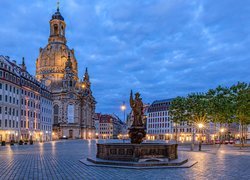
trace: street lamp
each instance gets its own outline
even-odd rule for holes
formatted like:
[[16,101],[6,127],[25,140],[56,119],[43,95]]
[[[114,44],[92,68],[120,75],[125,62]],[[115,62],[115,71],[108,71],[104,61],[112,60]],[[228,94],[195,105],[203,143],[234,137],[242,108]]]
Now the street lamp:
[[[199,146],[199,151],[201,151],[202,140],[202,136],[200,137]],[[202,128],[205,126],[201,123],[199,123],[198,126],[198,128],[202,131]],[[203,131],[202,133],[201,131],[202,135],[203,135]]]
[[222,142],[224,140],[223,135],[224,131],[225,133],[225,128],[221,128],[220,131],[220,138]]
[[203,128],[203,124],[201,123],[199,123],[198,126],[199,129],[202,129]]
[[126,108],[125,103],[124,101],[121,107],[121,109],[124,113],[124,123],[125,121],[125,112]]

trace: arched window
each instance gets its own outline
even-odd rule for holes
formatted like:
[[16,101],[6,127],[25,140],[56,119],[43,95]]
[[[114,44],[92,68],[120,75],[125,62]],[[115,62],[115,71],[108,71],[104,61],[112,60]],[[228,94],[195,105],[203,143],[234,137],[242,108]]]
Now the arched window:
[[67,115],[68,123],[74,123],[74,105],[73,104],[69,104],[67,110]]
[[65,27],[61,26],[61,35],[64,36],[64,28]]
[[58,35],[59,34],[58,29],[58,25],[56,23],[54,26],[54,35]]
[[58,118],[59,110],[59,106],[58,105],[54,105],[54,124],[58,124]]

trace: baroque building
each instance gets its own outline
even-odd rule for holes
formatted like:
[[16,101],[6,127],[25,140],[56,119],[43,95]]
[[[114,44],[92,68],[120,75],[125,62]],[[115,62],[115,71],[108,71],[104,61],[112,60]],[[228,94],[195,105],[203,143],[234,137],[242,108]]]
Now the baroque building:
[[94,122],[94,117],[96,101],[92,94],[90,82],[87,67],[83,79],[78,79],[78,66],[76,58],[75,59],[74,49],[70,49],[67,45],[67,42],[65,34],[66,30],[66,23],[58,8],[56,12],[52,15],[50,22],[50,34],[47,45],[44,48],[40,48],[40,52],[36,62],[36,78],[47,86],[52,91],[53,107],[53,138],[90,138],[95,133]]

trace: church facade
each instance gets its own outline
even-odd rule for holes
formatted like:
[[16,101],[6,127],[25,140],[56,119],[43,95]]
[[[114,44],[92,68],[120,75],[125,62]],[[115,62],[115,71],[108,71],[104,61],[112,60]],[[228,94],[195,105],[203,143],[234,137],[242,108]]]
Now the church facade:
[[90,81],[87,68],[86,67],[85,74],[81,80],[78,76],[78,66],[76,58],[75,59],[74,49],[70,49],[67,45],[67,42],[65,34],[66,30],[66,23],[58,8],[56,12],[52,15],[50,22],[50,34],[47,45],[44,48],[40,48],[39,55],[36,61],[36,78],[47,86],[52,93],[53,107],[53,139],[62,138],[83,138],[85,139],[94,137],[95,128],[94,127],[94,117],[96,101],[92,94]]

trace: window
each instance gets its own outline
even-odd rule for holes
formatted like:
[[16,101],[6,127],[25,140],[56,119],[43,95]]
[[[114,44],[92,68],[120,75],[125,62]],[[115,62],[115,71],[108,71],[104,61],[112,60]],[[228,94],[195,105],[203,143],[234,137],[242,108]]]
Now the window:
[[0,89],[2,89],[2,83],[0,83]]
[[58,25],[56,23],[54,26],[54,35],[58,35],[59,34],[58,31]]
[[67,120],[68,118],[68,123],[74,123],[74,105],[70,104],[69,106],[68,104],[67,117],[68,117]]
[[54,107],[54,124],[58,124],[58,117],[59,111],[59,107],[60,106],[56,105]]

